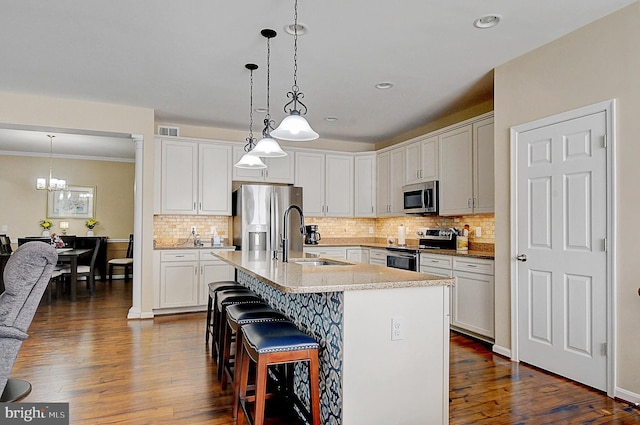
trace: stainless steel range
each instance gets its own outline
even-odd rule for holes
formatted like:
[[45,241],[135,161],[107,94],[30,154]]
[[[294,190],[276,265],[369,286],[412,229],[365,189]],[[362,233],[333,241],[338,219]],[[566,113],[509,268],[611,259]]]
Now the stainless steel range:
[[457,234],[455,230],[450,228],[449,229],[441,228],[431,228],[418,232],[419,240],[419,249],[445,249],[456,250],[456,242]]

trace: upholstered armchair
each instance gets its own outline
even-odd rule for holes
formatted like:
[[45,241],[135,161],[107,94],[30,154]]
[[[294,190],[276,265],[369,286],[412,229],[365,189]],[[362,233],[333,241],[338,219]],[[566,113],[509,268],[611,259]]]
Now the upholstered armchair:
[[7,385],[8,377],[15,362],[19,350],[23,341],[28,337],[27,332],[43,294],[47,286],[57,261],[58,256],[56,251],[52,246],[39,242],[28,242],[21,246],[12,254],[7,263],[4,272],[5,291],[0,296],[0,393],[2,393]]

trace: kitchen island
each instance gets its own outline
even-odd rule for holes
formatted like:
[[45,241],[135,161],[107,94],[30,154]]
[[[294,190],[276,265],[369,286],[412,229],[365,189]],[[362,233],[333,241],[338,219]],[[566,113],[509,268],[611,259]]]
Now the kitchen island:
[[[449,338],[449,286],[453,284],[452,279],[366,264],[329,260],[327,265],[310,265],[313,256],[292,252],[288,263],[271,259],[269,252],[215,252],[214,255],[236,268],[238,281],[254,291],[273,307],[283,312],[301,329],[318,340],[320,344],[321,414],[323,424],[367,425],[408,424],[448,424]],[[298,397],[308,406],[308,388],[299,371],[296,387]]]

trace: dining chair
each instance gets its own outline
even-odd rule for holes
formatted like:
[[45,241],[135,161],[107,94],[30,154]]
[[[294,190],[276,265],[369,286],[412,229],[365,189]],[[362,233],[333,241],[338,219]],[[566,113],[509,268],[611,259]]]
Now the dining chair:
[[[100,245],[100,238],[96,238],[96,242],[92,252],[91,259],[88,265],[82,264],[78,264],[77,269],[77,277],[86,276],[88,288],[91,294],[94,295],[95,291],[95,264],[99,249]],[[71,275],[71,270],[70,266],[66,266],[60,270],[65,280]],[[70,283],[73,285],[73,282]]]
[[10,237],[6,235],[0,235],[0,254],[11,254],[12,252]]
[[113,274],[113,267],[123,267],[124,270],[125,282],[129,282],[129,276],[132,272],[133,260],[133,234],[130,234],[128,246],[126,256],[125,258],[115,258],[108,261],[108,266],[109,282],[111,282]]
[[74,248],[75,250],[76,246],[76,235],[61,235],[60,237],[64,243],[65,247]]

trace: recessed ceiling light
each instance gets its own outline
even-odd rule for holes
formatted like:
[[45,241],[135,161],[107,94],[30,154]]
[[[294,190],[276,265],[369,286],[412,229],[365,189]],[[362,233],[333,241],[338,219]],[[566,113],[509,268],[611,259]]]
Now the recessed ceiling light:
[[337,117],[329,116],[331,117],[327,117],[326,116],[325,121],[331,122],[334,122],[338,120],[338,118]]
[[380,82],[375,85],[376,88],[379,89],[384,90],[392,88],[394,86],[393,83],[389,82]]
[[502,16],[497,14],[489,14],[475,20],[473,24],[476,28],[484,29],[491,28],[497,25],[501,20]]
[[[298,22],[297,25],[297,35],[299,36],[304,35],[308,33],[308,28],[305,24]],[[289,34],[291,35],[295,35],[296,29],[296,25],[292,23],[284,26],[284,31]]]

